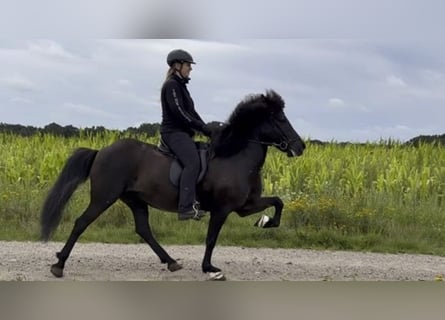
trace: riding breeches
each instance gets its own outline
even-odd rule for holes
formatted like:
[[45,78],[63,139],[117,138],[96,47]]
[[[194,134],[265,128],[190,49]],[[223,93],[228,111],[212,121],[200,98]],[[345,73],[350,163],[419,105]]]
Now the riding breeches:
[[194,141],[187,133],[181,132],[175,132],[171,133],[166,133],[162,134],[162,139],[168,146],[176,156],[183,167],[183,170],[180,181],[179,190],[178,213],[191,211],[194,202],[196,199],[196,182],[199,174],[200,162],[198,152]]

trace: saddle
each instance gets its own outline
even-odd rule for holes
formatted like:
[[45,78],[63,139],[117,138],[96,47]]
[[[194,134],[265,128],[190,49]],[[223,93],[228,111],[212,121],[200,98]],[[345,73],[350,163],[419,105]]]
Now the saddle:
[[[170,167],[169,177],[170,181],[175,187],[179,186],[180,179],[183,169],[182,165],[174,154],[165,142],[164,142],[161,137],[159,143],[157,147],[160,152],[168,156],[174,158]],[[197,141],[195,143],[198,151],[200,162],[200,170],[197,181],[197,185],[202,180],[207,170],[208,155],[209,143]]]

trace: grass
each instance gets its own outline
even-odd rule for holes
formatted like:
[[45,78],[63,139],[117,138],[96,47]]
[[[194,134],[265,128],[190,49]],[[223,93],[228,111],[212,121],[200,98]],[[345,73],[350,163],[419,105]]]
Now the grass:
[[[260,213],[243,219],[232,213],[224,226],[217,245],[234,245],[238,246],[353,250],[383,252],[400,252],[445,255],[445,206],[443,200],[445,189],[445,150],[442,146],[426,144],[416,147],[408,147],[396,142],[382,142],[362,145],[339,145],[334,143],[326,146],[308,144],[307,152],[299,159],[290,159],[275,149],[270,150],[263,171],[265,195],[279,195],[286,203],[280,228],[266,230],[253,227]],[[81,134],[78,138],[61,138],[45,135],[24,138],[8,134],[0,134],[0,240],[38,241],[39,235],[39,213],[46,194],[72,150],[79,146],[102,148],[118,138],[114,133],[106,133],[101,137],[93,137]],[[118,202],[89,227],[79,240],[86,242],[96,241],[108,243],[137,243],[141,241],[135,232],[131,213],[123,203]],[[178,222],[175,214],[151,210],[150,221],[154,234],[162,244],[205,244],[208,217],[201,221]],[[86,207],[88,202],[89,182],[78,189],[71,200],[53,240],[66,241],[75,220]],[[137,137],[142,140],[157,143],[157,138]],[[266,213],[271,216],[274,210],[268,209]]]

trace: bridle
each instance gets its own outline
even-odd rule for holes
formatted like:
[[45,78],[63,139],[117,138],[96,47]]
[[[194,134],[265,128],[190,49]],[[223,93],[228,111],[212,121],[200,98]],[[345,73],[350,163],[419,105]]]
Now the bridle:
[[258,140],[249,139],[248,141],[250,142],[257,143],[263,145],[270,146],[274,146],[281,150],[282,151],[287,151],[289,144],[289,142],[285,141],[284,140],[279,143],[262,141]]
[[281,133],[281,137],[282,141],[278,143],[251,139],[247,140],[250,142],[257,143],[263,145],[270,146],[274,146],[281,150],[283,152],[288,150],[289,144],[298,140],[299,139],[289,139],[281,128],[281,127],[277,125],[275,120],[271,119],[273,120],[270,120],[271,125]]

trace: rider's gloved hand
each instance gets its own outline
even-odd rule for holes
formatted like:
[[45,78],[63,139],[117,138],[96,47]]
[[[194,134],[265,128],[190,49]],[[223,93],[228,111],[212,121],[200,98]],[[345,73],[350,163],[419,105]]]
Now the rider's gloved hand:
[[212,131],[208,125],[207,124],[205,125],[201,128],[201,131],[205,136],[210,137],[211,137],[212,133]]

